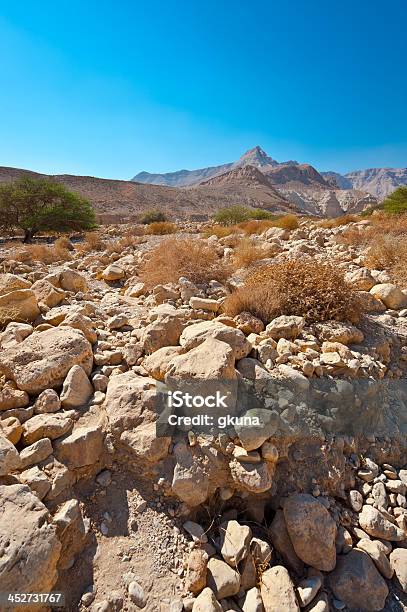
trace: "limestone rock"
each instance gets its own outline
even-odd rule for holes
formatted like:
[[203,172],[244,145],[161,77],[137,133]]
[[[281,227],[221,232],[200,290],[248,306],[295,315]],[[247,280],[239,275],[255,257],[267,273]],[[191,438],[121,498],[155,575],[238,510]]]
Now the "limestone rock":
[[38,303],[42,310],[44,305],[49,308],[52,308],[60,304],[64,299],[66,294],[63,290],[55,288],[51,283],[44,279],[42,279],[37,281],[31,286],[31,290],[34,292]]
[[33,332],[33,328],[30,324],[15,322],[10,322],[7,326],[5,330],[0,334],[0,346],[4,349],[12,347],[21,342]]
[[190,506],[197,506],[204,502],[207,498],[209,490],[209,479],[203,468],[198,461],[194,461],[194,457],[189,447],[183,442],[178,442],[174,448],[174,452],[176,460],[172,483],[172,492],[176,495],[183,501]]
[[270,489],[272,485],[272,477],[273,471],[268,462],[252,463],[246,463],[234,460],[229,463],[231,475],[236,487],[254,493],[261,493]]
[[[56,534],[56,527],[49,523],[50,517],[47,509],[31,491],[26,485],[13,485],[9,486],[0,486],[0,505],[2,509],[0,516],[0,550],[4,551],[0,559],[0,592],[14,591],[17,587],[20,592],[50,592],[57,579],[57,563],[59,558],[61,546]],[[13,525],[13,537],[10,539],[10,525]]]
[[308,494],[293,494],[285,501],[283,509],[287,530],[296,553],[303,562],[322,571],[330,571],[334,569],[336,561],[336,549],[335,545],[336,533],[336,524],[324,506],[312,496]]
[[192,612],[222,612],[222,608],[216,599],[214,592],[208,587],[206,587],[195,600],[192,608]]
[[106,267],[102,273],[102,278],[105,280],[109,282],[119,280],[123,278],[124,278],[125,274],[124,270],[118,265],[114,263],[113,263]]
[[291,316],[283,315],[272,320],[267,326],[265,331],[268,336],[276,340],[282,338],[292,340],[296,338],[305,326],[305,321],[303,317],[290,315]]
[[393,570],[399,584],[404,593],[407,593],[407,548],[395,548],[391,553],[389,558],[391,566]]
[[43,414],[37,415],[26,421],[23,425],[23,430],[22,441],[24,445],[28,446],[38,441],[42,438],[48,438],[52,440],[60,437],[72,429],[73,425],[73,420],[69,416],[64,413],[56,413],[54,414]]
[[168,370],[169,365],[173,358],[179,355],[182,351],[182,347],[172,346],[164,346],[145,358],[142,364],[143,366],[150,376],[159,381],[163,381]]
[[20,389],[15,389],[11,386],[5,386],[0,392],[0,411],[11,410],[28,406],[29,402],[29,395],[24,391],[18,390]]
[[373,286],[370,290],[370,293],[383,302],[387,308],[397,310],[407,307],[407,296],[402,292],[400,288],[395,285],[391,283],[382,283]]
[[194,594],[199,593],[206,586],[207,576],[207,570],[208,556],[206,552],[201,549],[193,549],[188,558],[186,582],[186,589]]
[[0,476],[6,475],[18,469],[21,463],[19,455],[14,445],[6,438],[0,434]]
[[264,612],[264,610],[261,595],[259,590],[256,586],[247,591],[242,608],[242,612]]
[[339,556],[336,568],[329,576],[329,583],[336,597],[347,605],[350,609],[362,609],[368,611],[378,611],[383,610],[388,593],[388,588],[385,581],[378,572],[373,562],[367,554],[360,550],[354,549],[347,554]]
[[202,343],[188,351],[187,353],[176,356],[169,362],[166,380],[195,379],[200,379],[209,381],[218,379],[225,380],[234,379],[236,375],[234,367],[234,361],[233,350],[229,344],[211,337],[207,337]]
[[376,540],[372,540],[365,538],[363,538],[357,542],[357,548],[367,553],[373,561],[380,572],[386,579],[391,579],[393,574],[393,570],[390,564],[389,560],[386,555],[386,549],[384,545],[380,541]]
[[86,278],[81,274],[75,270],[67,268],[60,273],[59,278],[59,285],[63,290],[75,293],[80,292],[86,293],[88,290],[88,284]]
[[190,325],[185,328],[180,337],[179,342],[185,351],[189,351],[197,347],[210,337],[229,345],[233,350],[233,356],[236,361],[247,356],[251,350],[251,346],[242,331],[228,326],[216,321],[204,321]]
[[16,445],[20,439],[22,434],[22,427],[20,421],[15,417],[7,417],[7,418],[0,420],[0,435],[4,436],[8,440],[14,445]]
[[74,469],[95,464],[99,460],[103,450],[103,432],[100,425],[94,425],[86,427],[77,427],[70,435],[55,443],[55,455],[63,464],[67,465],[70,469]]
[[252,534],[250,527],[246,525],[241,525],[235,520],[229,520],[223,532],[222,530],[221,543],[221,553],[223,558],[230,566],[235,567],[245,558],[249,551],[249,546]]
[[34,404],[34,414],[41,414],[58,412],[61,407],[61,402],[59,397],[55,390],[51,389],[45,389],[37,398]]
[[64,381],[62,391],[60,398],[62,406],[65,408],[74,408],[82,406],[89,400],[93,393],[93,387],[86,373],[82,367],[78,365],[74,365],[69,371]]
[[280,508],[276,512],[269,529],[272,543],[281,556],[285,563],[299,575],[303,574],[303,563],[297,555],[295,551],[288,533],[284,517],[284,513]]
[[52,454],[53,450],[52,444],[50,438],[42,438],[30,445],[21,450],[20,456],[21,462],[21,468],[23,469],[40,462],[48,458]]
[[377,509],[369,505],[364,505],[362,511],[359,515],[359,524],[364,531],[371,536],[385,540],[396,541],[401,541],[405,539],[405,535],[404,531],[392,523]]
[[35,293],[30,289],[21,289],[0,295],[0,310],[4,323],[15,321],[25,322],[29,321],[33,321],[39,316],[40,312]]
[[261,579],[261,595],[265,612],[298,612],[300,610],[295,593],[293,584],[286,568],[282,566],[274,566],[263,573]]
[[90,374],[93,362],[92,347],[80,331],[69,328],[57,328],[38,333],[34,333],[18,345],[4,351],[0,355],[0,371],[4,373],[6,377],[15,381],[18,388],[31,394],[38,394],[46,388],[55,388],[62,385],[66,375],[73,365],[79,365],[83,367],[86,373]]
[[208,572],[208,585],[213,591],[217,599],[223,599],[234,595],[238,593],[240,589],[240,577],[238,572],[231,568],[228,564],[221,560],[216,558],[211,558],[208,562],[207,568]]

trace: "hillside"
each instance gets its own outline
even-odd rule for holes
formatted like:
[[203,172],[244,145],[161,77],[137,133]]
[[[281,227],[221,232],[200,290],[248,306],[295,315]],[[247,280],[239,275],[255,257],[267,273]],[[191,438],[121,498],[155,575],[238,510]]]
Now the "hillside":
[[46,177],[62,183],[72,190],[82,195],[90,200],[102,221],[107,222],[117,222],[133,218],[146,211],[157,208],[163,211],[171,218],[187,218],[204,220],[211,217],[219,208],[236,204],[263,208],[275,212],[297,211],[296,207],[288,204],[271,186],[260,189],[252,185],[232,181],[225,185],[203,185],[188,189],[179,189],[172,187],[137,183],[133,181],[110,180],[87,176],[61,175],[46,175],[22,169],[0,167],[0,182],[16,180],[23,176],[38,177]]

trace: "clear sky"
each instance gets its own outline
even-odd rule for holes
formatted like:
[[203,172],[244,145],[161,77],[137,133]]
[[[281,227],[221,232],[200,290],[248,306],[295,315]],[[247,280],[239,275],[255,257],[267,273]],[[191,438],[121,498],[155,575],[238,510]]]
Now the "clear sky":
[[292,159],[311,163],[321,170],[347,171],[366,167],[407,165],[407,0],[257,0],[143,0],[68,0],[26,0],[19,2],[0,0],[0,165],[22,167],[48,173],[74,173],[126,179],[143,170],[158,172],[195,168],[232,161],[257,143],[278,160]]

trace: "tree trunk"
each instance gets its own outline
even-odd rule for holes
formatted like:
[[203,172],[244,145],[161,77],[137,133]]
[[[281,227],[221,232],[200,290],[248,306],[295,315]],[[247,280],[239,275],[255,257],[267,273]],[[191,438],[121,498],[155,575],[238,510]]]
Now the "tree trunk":
[[34,235],[35,231],[34,229],[26,229],[24,230],[24,234],[23,243],[26,244],[30,244]]

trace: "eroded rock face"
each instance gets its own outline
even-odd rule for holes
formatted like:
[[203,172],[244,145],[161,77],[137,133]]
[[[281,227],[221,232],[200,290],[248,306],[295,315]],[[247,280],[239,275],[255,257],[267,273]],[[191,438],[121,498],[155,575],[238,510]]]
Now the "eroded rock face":
[[19,455],[13,443],[6,438],[3,434],[3,430],[0,434],[0,476],[6,475],[14,471],[19,468],[21,463]]
[[330,571],[334,569],[336,561],[336,549],[335,545],[336,531],[336,524],[324,506],[312,496],[308,494],[294,494],[287,499],[283,507],[285,521],[288,533],[296,553],[303,562],[322,571]]
[[379,573],[369,555],[360,550],[354,549],[347,554],[339,556],[337,566],[335,570],[329,577],[329,583],[336,597],[352,609],[361,609],[371,611],[378,611],[383,610],[388,593],[388,588],[385,581]]
[[[0,591],[5,592],[18,590],[24,592],[50,592],[57,579],[57,565],[60,554],[61,545],[57,537],[55,526],[49,523],[49,514],[47,509],[37,497],[32,494],[28,486],[22,485],[12,485],[8,486],[0,486],[0,549],[2,553],[0,557]],[[13,525],[13,537],[10,539],[10,525]]]
[[57,328],[38,333],[34,333],[16,346],[4,351],[0,354],[0,371],[4,373],[7,378],[14,380],[20,390],[33,394],[37,394],[48,388],[55,388],[62,385],[66,375],[74,365],[81,365],[86,373],[90,374],[93,362],[92,346],[80,331],[69,328]]

